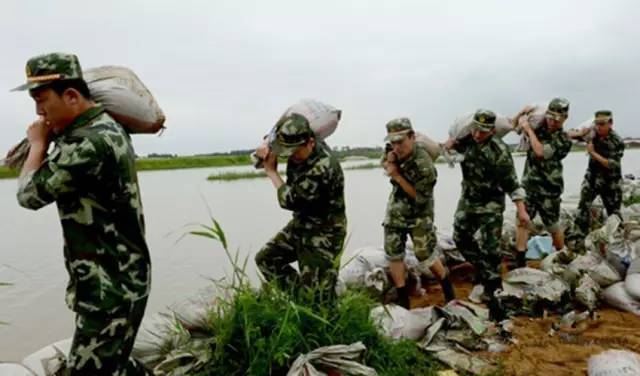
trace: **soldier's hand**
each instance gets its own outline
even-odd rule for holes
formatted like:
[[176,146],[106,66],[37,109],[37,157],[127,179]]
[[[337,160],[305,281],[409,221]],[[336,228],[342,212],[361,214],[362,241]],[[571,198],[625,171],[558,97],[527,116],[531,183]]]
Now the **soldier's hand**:
[[395,163],[397,159],[397,155],[392,151],[389,151],[386,156],[386,161],[388,162]]
[[278,171],[277,170],[277,157],[274,153],[270,152],[269,152],[264,159],[263,165],[266,172]]
[[586,146],[587,150],[588,153],[591,154],[595,151],[594,146],[592,142],[588,142]]
[[450,138],[443,144],[443,148],[447,150],[448,150],[452,149],[456,142],[456,140],[452,138]]
[[269,154],[270,150],[267,140],[265,139],[257,148],[255,152],[256,156],[262,159],[266,159],[268,154]]
[[531,131],[531,125],[528,120],[524,120],[526,121],[523,121],[521,126],[523,130],[523,131],[527,132]]
[[41,117],[30,125],[27,130],[27,137],[29,144],[33,147],[40,147],[47,148],[49,144],[50,140],[51,130],[48,123]]
[[384,166],[387,173],[390,177],[393,177],[399,175],[399,170],[396,163],[395,163],[388,161],[387,161]]

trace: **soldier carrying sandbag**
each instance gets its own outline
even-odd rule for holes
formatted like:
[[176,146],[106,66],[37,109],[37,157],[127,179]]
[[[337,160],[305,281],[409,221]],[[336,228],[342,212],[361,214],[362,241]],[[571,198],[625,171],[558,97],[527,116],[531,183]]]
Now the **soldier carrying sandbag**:
[[509,195],[517,209],[519,222],[526,226],[530,220],[524,205],[525,193],[518,181],[510,151],[507,145],[497,137],[494,137],[496,116],[494,112],[481,109],[474,114],[474,127],[470,135],[460,140],[450,139],[443,145],[447,149],[455,148],[459,152],[464,154],[464,159],[461,163],[462,175],[462,192],[456,211],[454,221],[454,241],[466,260],[473,264],[476,269],[476,281],[484,285],[491,317],[500,320],[504,315],[494,294],[501,284],[501,268],[502,256],[499,246],[503,222],[503,212],[505,208],[505,194]]
[[445,301],[455,300],[455,293],[444,266],[434,253],[437,242],[434,222],[434,204],[433,191],[437,178],[437,171],[430,156],[425,149],[417,145],[414,131],[408,118],[397,118],[386,123],[387,135],[385,139],[390,148],[383,159],[384,168],[391,179],[392,189],[388,200],[384,223],[384,247],[388,258],[391,277],[397,290],[399,305],[409,308],[409,292],[406,283],[406,268],[404,260],[407,236],[411,237],[415,254],[419,261],[431,270],[440,281]]
[[[260,250],[255,259],[257,265],[268,282],[274,280],[284,289],[300,285],[318,290],[325,301],[334,297],[337,278],[337,260],[344,244],[347,223],[345,209],[343,172],[338,161],[332,154],[326,143],[316,139],[307,119],[300,114],[294,113],[280,119],[275,128],[275,138],[270,148],[262,147],[256,151],[256,156],[264,160],[263,165],[266,173],[276,189],[278,202],[282,208],[293,212],[293,217],[285,227]],[[277,156],[287,157],[286,183],[281,177],[277,169]],[[289,264],[298,261],[300,274]]]
[[[564,249],[564,232],[560,224],[560,214],[561,198],[564,188],[562,160],[567,156],[571,149],[572,143],[563,126],[568,116],[569,102],[563,98],[554,98],[549,103],[544,118],[535,127],[526,120],[522,124],[522,130],[528,136],[530,147],[527,152],[527,156],[522,179],[522,185],[526,192],[525,205],[528,213],[532,219],[539,214],[545,226],[552,236],[554,249],[559,250]],[[524,267],[529,233],[529,228],[519,224],[517,228],[516,241],[516,267]],[[515,117],[515,123],[526,113],[527,107]]]
[[[145,239],[144,220],[137,177],[134,164],[135,154],[129,137],[122,126],[93,101],[76,56],[62,53],[51,53],[29,59],[26,65],[27,83],[13,90],[28,90],[35,103],[39,119],[29,126],[27,136],[30,147],[19,177],[18,202],[23,207],[36,210],[53,202],[57,204],[63,231],[65,265],[69,275],[66,302],[76,314],[75,332],[67,364],[66,375],[141,375],[147,373],[141,365],[129,359],[139,325],[143,317],[150,288],[151,269],[149,253]],[[46,154],[52,141],[54,146],[50,154]]]

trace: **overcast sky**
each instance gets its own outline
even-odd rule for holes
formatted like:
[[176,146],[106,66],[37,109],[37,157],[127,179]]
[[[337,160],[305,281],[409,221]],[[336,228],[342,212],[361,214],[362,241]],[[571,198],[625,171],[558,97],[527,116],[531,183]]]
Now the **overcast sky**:
[[122,65],[132,68],[150,88],[166,114],[168,128],[162,137],[140,135],[133,137],[137,152],[142,155],[154,152],[186,155],[252,148],[286,108],[301,98],[316,98],[343,110],[343,118],[337,132],[329,140],[330,145],[373,146],[382,144],[385,123],[393,117],[408,116],[416,129],[443,141],[454,117],[482,106],[511,116],[524,105],[562,95],[572,102],[567,126],[574,126],[589,118],[596,109],[607,108],[614,111],[614,126],[622,136],[640,136],[637,123],[640,86],[640,2],[632,1],[435,1],[421,0],[365,1],[331,0],[316,1],[126,0],[93,1],[0,0],[0,37],[3,53],[0,63],[0,154],[24,136],[25,128],[35,117],[34,105],[27,93],[8,91],[24,81],[24,64],[30,56],[57,51],[77,53],[84,68],[106,65]]

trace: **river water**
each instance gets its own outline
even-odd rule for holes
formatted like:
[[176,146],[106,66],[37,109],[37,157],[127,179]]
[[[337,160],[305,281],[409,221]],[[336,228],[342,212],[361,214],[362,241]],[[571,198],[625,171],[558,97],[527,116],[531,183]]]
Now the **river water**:
[[[231,268],[220,245],[209,239],[188,236],[181,238],[191,224],[209,222],[209,210],[225,230],[230,249],[249,259],[249,273],[255,275],[253,256],[289,219],[290,213],[280,209],[276,201],[275,191],[267,178],[214,183],[205,179],[209,174],[233,169],[229,168],[194,169],[144,172],[139,174],[147,226],[147,238],[152,258],[153,275],[152,290],[147,309],[147,315],[163,310],[166,306],[209,284],[208,278],[222,278]],[[52,342],[72,336],[74,315],[64,305],[64,294],[67,278],[63,264],[61,231],[55,207],[51,205],[36,212],[20,209],[15,200],[16,180],[0,180],[0,282],[11,282],[12,286],[0,287],[0,320],[9,324],[0,326],[0,361],[16,360]],[[348,252],[363,246],[382,244],[382,221],[390,185],[380,169],[345,171],[345,190],[349,227]],[[461,175],[459,167],[451,168],[441,164],[438,168],[439,179],[435,189],[435,222],[439,229],[448,230],[452,228],[454,210],[459,196]],[[565,198],[578,194],[588,159],[583,152],[570,153],[564,162]],[[623,172],[640,173],[640,150],[626,152],[623,162]],[[516,168],[520,177],[525,158],[515,157]]]

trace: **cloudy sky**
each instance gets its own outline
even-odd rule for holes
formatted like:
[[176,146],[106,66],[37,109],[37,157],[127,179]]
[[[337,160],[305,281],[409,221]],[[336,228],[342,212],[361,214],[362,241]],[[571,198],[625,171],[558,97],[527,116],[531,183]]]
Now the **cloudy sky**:
[[27,94],[7,91],[24,81],[24,64],[30,56],[53,51],[76,52],[84,68],[106,65],[122,65],[132,68],[153,92],[168,117],[167,130],[163,136],[134,136],[137,153],[175,153],[183,155],[251,148],[289,105],[301,98],[316,98],[343,110],[343,119],[337,132],[329,139],[332,145],[370,146],[381,145],[386,120],[407,115],[417,129],[439,140],[445,139],[448,127],[457,115],[482,107],[512,115],[524,105],[562,95],[572,101],[568,126],[575,126],[589,117],[595,109],[608,108],[614,111],[616,129],[624,136],[640,136],[637,126],[640,85],[640,4],[636,1],[529,1],[331,0],[317,1],[171,0],[113,0],[97,2],[84,0],[2,0],[0,15],[0,38],[4,55],[0,61],[0,93],[0,153],[22,138],[26,127],[35,117],[34,106]]

